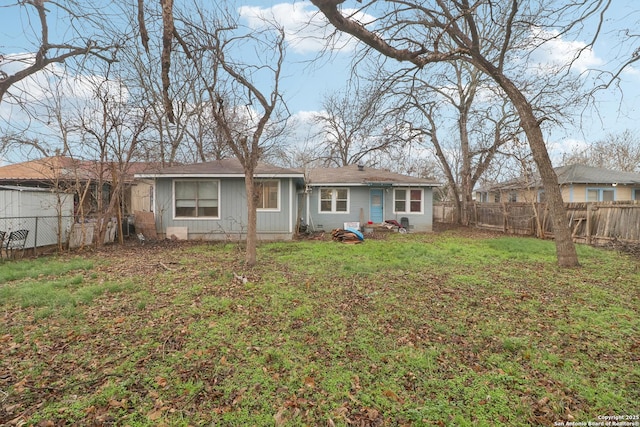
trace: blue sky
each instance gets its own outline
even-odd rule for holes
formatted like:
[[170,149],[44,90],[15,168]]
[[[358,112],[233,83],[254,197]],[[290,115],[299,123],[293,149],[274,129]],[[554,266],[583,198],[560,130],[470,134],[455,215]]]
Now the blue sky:
[[[344,82],[349,78],[351,57],[355,44],[343,39],[344,48],[329,59],[321,59],[313,63],[309,63],[323,47],[322,40],[325,34],[322,28],[322,17],[308,1],[255,1],[247,0],[237,9],[246,24],[260,26],[257,15],[265,15],[279,21],[287,31],[287,61],[284,68],[283,90],[290,112],[301,117],[307,117],[309,113],[321,110],[323,97],[344,87]],[[603,138],[608,132],[639,131],[640,109],[640,63],[621,74],[619,90],[602,91],[598,95],[599,110],[589,110],[584,114],[582,126],[556,130],[548,136],[551,150],[561,151]],[[615,29],[626,25],[632,28],[640,19],[640,4],[635,0],[615,0],[603,33],[594,50],[585,52],[581,62],[585,67],[614,68],[613,58],[621,52]],[[15,6],[16,0],[8,1],[0,0],[0,54],[7,55],[29,51],[32,47],[27,42],[30,25],[26,16],[18,14],[25,8]],[[581,46],[579,41],[565,41],[560,37],[546,53],[550,62],[561,61]],[[58,25],[52,24],[52,33],[64,32],[66,23],[59,21]],[[0,107],[0,115],[8,118],[6,108]],[[345,6],[360,4],[347,0]],[[308,22],[317,23],[310,27],[301,25]],[[25,84],[37,85],[37,78]]]

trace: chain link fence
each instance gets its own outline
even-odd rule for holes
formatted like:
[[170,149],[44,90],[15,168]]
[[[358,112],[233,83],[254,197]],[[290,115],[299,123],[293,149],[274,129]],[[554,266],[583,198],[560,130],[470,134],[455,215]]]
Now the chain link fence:
[[[0,235],[4,232],[4,245],[6,250],[6,244],[11,232],[22,230],[27,232],[24,248],[25,253],[35,255],[56,252],[69,248],[77,248],[81,246],[90,246],[94,244],[97,221],[90,218],[80,224],[74,216],[34,216],[32,217],[0,217]],[[104,243],[114,242],[118,233],[116,219],[112,217],[107,224],[105,234]],[[132,225],[129,218],[125,218],[122,231],[123,236],[128,237],[132,232]]]
[[74,221],[74,216],[45,216],[35,217],[0,217],[0,230],[6,233],[5,240],[12,231],[25,230],[28,232],[24,247],[25,251],[35,254],[47,252],[54,252],[67,246]]

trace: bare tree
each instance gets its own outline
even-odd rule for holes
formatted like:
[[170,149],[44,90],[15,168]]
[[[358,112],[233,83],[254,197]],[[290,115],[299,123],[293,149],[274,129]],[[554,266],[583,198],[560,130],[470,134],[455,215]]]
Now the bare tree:
[[[49,26],[49,20],[55,7],[59,10],[60,16],[64,16],[71,21],[89,21],[86,9],[88,5],[69,0],[58,3],[41,0],[26,0],[17,2],[17,6],[25,8],[25,13],[29,13],[32,7],[37,16],[37,28],[33,28],[38,34],[38,39],[36,49],[31,58],[14,58],[0,55],[0,64],[4,69],[0,69],[0,102],[2,102],[11,87],[26,78],[44,70],[52,64],[63,63],[71,58],[91,56],[110,62],[114,60],[112,53],[115,44],[109,42],[105,43],[95,38],[88,37],[83,29],[75,25],[70,26],[70,39],[63,41],[52,41]],[[6,71],[5,66],[11,65],[15,62],[22,62],[22,66],[15,68],[11,71]]]
[[631,172],[640,172],[640,138],[637,133],[627,129],[621,133],[609,133],[601,140],[589,144],[586,148],[576,149],[563,155],[563,164],[567,165],[574,164],[583,164],[603,168]]
[[[455,203],[456,221],[461,222],[464,218],[465,207],[473,198],[473,189],[482,176],[490,167],[501,147],[509,142],[518,128],[514,113],[483,74],[476,69],[463,62],[448,63],[440,72],[431,74],[425,78],[413,74],[408,77],[403,77],[393,88],[399,101],[397,113],[411,130],[408,134],[415,140],[425,142],[438,161],[451,196],[447,199]],[[442,135],[457,135],[443,138]]]
[[[383,3],[375,0],[362,7],[372,15],[383,17],[367,25],[341,13],[340,6],[345,0],[311,0],[338,30],[350,34],[385,56],[412,64],[419,69],[435,63],[458,61],[465,62],[478,69],[494,80],[514,106],[541,176],[553,226],[559,265],[565,267],[578,266],[578,258],[566,218],[566,213],[555,173],[544,140],[541,123],[548,118],[545,112],[536,110],[528,97],[526,84],[517,82],[510,74],[508,67],[511,54],[517,49],[524,53],[533,46],[516,46],[514,36],[525,29],[538,28],[552,31],[547,35],[539,33],[535,42],[541,44],[561,34],[567,35],[587,18],[602,12],[609,2],[597,0],[582,2],[519,2],[515,0],[491,1],[486,0],[450,2],[442,0],[422,1],[390,0]],[[565,64],[565,69],[553,70],[561,75],[566,73],[571,64]]]
[[[173,62],[171,91],[173,115],[173,124],[168,119],[164,104],[160,65],[153,57],[153,53],[147,53],[139,45],[129,45],[119,56],[130,64],[131,73],[128,83],[131,89],[140,92],[140,96],[149,107],[149,125],[146,138],[140,141],[141,145],[140,153],[144,160],[158,162],[163,165],[171,165],[177,162],[192,162],[226,158],[234,155],[222,140],[210,111],[207,92],[190,59],[182,55],[174,55]],[[158,11],[154,9],[157,5],[154,3],[145,5],[146,15],[159,18]],[[161,46],[157,38],[151,38],[146,43],[152,51],[161,51]]]
[[[174,121],[174,117],[169,83],[171,75],[169,71],[171,60],[178,53],[166,48],[176,40],[185,56],[191,63],[208,98],[202,103],[208,106],[220,136],[243,166],[247,199],[247,230],[245,263],[248,267],[257,263],[257,195],[254,175],[260,159],[281,132],[288,113],[281,100],[280,83],[284,54],[284,30],[266,22],[263,31],[241,28],[228,12],[223,17],[211,15],[199,7],[181,13],[173,11],[172,0],[162,0],[164,32],[163,31],[162,78],[166,113],[169,121]],[[252,48],[255,62],[250,63],[233,57],[233,51],[240,45]]]
[[121,229],[123,196],[126,183],[125,178],[133,161],[137,156],[138,144],[148,125],[149,117],[148,107],[142,99],[137,99],[131,91],[117,68],[107,66],[101,78],[94,78],[91,87],[91,97],[86,102],[83,109],[78,111],[76,121],[76,128],[81,137],[71,151],[82,157],[96,161],[93,173],[95,177],[95,216],[97,220],[97,244],[102,245],[110,218],[116,217],[118,229]]
[[325,165],[343,166],[361,163],[373,164],[375,156],[391,149],[396,145],[400,144],[404,141],[400,136],[392,115],[388,114],[385,104],[385,91],[383,87],[370,84],[363,87],[354,87],[341,94],[337,93],[327,95],[323,102],[323,111],[314,116],[314,121],[320,127],[319,144],[324,148],[321,158]]

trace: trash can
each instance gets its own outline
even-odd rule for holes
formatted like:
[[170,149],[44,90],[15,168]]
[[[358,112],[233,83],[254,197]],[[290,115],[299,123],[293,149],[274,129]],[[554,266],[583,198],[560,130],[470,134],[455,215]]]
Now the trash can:
[[407,230],[408,232],[409,228],[409,221],[408,217],[401,217],[400,222],[401,226]]

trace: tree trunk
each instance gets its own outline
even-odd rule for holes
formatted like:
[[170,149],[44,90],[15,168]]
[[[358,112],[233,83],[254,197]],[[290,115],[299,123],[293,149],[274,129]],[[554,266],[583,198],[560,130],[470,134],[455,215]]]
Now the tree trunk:
[[245,262],[246,266],[251,267],[255,266],[257,262],[257,214],[256,203],[257,203],[254,184],[254,170],[245,169],[245,183],[247,198],[247,207],[248,211],[247,216],[248,225],[247,223],[246,245]]
[[[419,52],[408,49],[398,49],[387,43],[381,35],[368,30],[366,26],[349,17],[343,16],[338,7],[345,0],[310,0],[326,16],[330,23],[339,30],[352,35],[386,56],[401,61],[409,61],[421,68],[427,64],[455,60],[464,60],[486,73],[502,88],[517,110],[534,158],[541,176],[550,212],[556,243],[558,263],[561,267],[571,267],[579,265],[576,251],[567,222],[565,209],[557,179],[550,160],[539,123],[535,116],[532,106],[523,94],[510,79],[503,74],[501,60],[496,66],[483,56],[479,48],[481,43],[478,33],[478,28],[466,2],[453,2],[456,7],[461,8],[466,5],[464,13],[465,20],[471,27],[469,35],[463,33],[457,23],[446,21],[446,26],[438,27],[438,31],[449,34],[453,42],[461,51],[455,50],[442,52],[436,47],[432,53],[423,55],[428,49],[422,48]],[[449,13],[454,7],[447,2],[436,2],[451,20],[456,13]],[[422,24],[431,29],[436,28],[439,22]],[[403,7],[412,9],[411,2]],[[513,1],[513,7],[517,10],[517,2]],[[416,9],[418,2],[413,2]],[[411,24],[403,23],[403,27]],[[406,39],[400,44],[406,44]]]
[[487,70],[502,88],[513,103],[519,114],[522,127],[527,137],[532,153],[540,174],[545,194],[545,199],[550,212],[557,253],[558,265],[562,267],[575,267],[579,265],[576,249],[567,222],[566,211],[557,177],[548,153],[540,126],[531,106],[524,96],[511,81],[495,70]]

